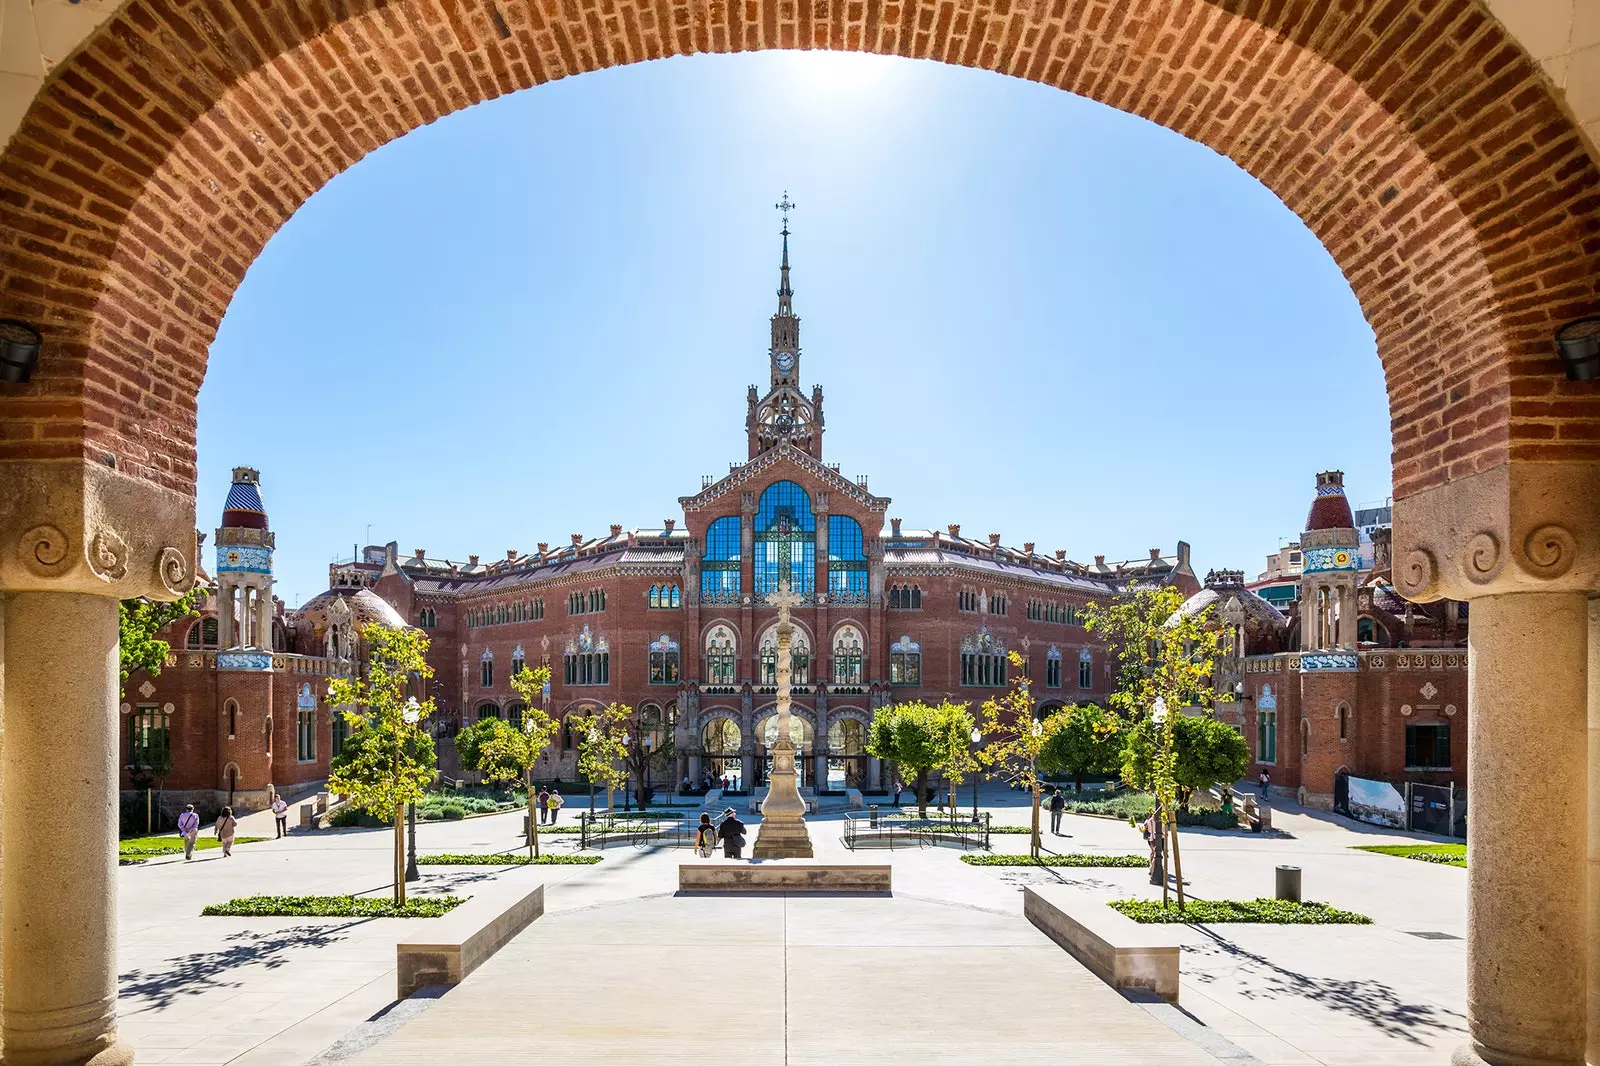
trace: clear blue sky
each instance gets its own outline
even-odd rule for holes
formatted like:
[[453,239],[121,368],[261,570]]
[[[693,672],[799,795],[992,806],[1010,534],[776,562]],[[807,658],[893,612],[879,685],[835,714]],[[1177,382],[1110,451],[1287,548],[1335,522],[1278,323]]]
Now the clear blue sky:
[[1343,468],[1353,502],[1381,501],[1390,493],[1386,402],[1372,335],[1344,278],[1314,236],[1266,189],[1224,157],[1150,123],[1036,84],[934,63],[850,55],[769,53],[672,59],[579,76],[468,109],[383,147],[312,197],[269,243],[236,295],[215,342],[199,408],[200,528],[212,532],[234,465],[258,466],[277,539],[278,593],[295,605],[326,586],[326,563],[369,537],[456,558],[518,550],[681,515],[676,499],[745,455],[745,386],[767,384],[767,321],[775,306],[780,194],[794,197],[792,252],[805,381],[827,389],[826,458],[870,479],[910,527],[961,525],[1078,559],[1133,557],[1189,539],[1197,567],[1261,568],[1265,554],[1301,529],[1317,469]]

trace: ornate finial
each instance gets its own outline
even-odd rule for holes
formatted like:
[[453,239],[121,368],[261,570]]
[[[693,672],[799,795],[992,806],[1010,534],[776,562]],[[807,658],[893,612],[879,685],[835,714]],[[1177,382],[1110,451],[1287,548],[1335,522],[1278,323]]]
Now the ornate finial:
[[787,621],[790,609],[805,602],[803,598],[792,591],[787,579],[780,581],[778,591],[768,594],[766,598],[767,605],[777,607],[780,613],[780,620]]
[[789,199],[786,189],[782,198],[775,206],[782,214],[782,221],[783,225],[782,234],[785,238],[789,235],[788,226],[788,216],[790,211],[794,209],[797,205]]

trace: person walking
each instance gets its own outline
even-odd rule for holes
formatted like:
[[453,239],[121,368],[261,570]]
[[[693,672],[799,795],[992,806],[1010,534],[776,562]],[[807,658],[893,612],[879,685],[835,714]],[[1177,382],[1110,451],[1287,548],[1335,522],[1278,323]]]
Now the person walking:
[[185,861],[189,861],[195,848],[200,820],[193,804],[188,804],[177,820],[177,827],[184,844],[184,855]]
[[742,858],[742,849],[745,843],[745,825],[737,816],[731,805],[725,809],[723,818],[717,828],[717,835],[723,842],[725,858],[736,859]]
[[545,801],[549,812],[549,824],[555,825],[558,813],[564,802],[557,788],[552,787]]
[[899,808],[901,795],[904,786],[900,779],[896,777],[893,782],[893,805]]
[[1267,799],[1270,791],[1270,772],[1267,768],[1263,768],[1260,772],[1258,778],[1260,793],[1260,798],[1263,800]]
[[540,824],[544,824],[548,821],[550,789],[542,785],[537,795],[537,802],[539,814],[539,820]]
[[287,821],[288,805],[280,793],[275,793],[271,805],[275,817],[276,829],[276,840],[288,836]]
[[710,858],[714,850],[716,839],[716,830],[712,824],[709,813],[702,813],[696,833],[695,849],[698,856],[702,858]]
[[1165,849],[1165,835],[1159,805],[1157,805],[1143,824],[1142,831],[1150,849],[1149,884],[1162,887],[1165,883],[1164,853]]
[[215,824],[215,837],[220,841],[224,857],[231,857],[231,850],[236,835],[237,821],[233,814],[231,806],[224,806]]
[[1060,827],[1065,806],[1065,800],[1059,787],[1054,787],[1052,793],[1049,804],[1051,831],[1053,835],[1061,835]]

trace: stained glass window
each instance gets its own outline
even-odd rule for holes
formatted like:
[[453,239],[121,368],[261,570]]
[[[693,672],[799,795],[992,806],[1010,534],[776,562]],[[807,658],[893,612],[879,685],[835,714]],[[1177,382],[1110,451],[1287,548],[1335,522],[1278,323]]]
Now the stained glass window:
[[855,600],[864,601],[867,593],[867,566],[862,527],[851,517],[840,515],[830,515],[828,540],[829,562],[829,596],[833,599],[845,601]]
[[787,580],[791,591],[808,598],[814,594],[815,554],[815,520],[809,497],[799,485],[790,481],[780,481],[769,486],[761,495],[755,522],[754,592],[760,598],[778,591],[782,581]]
[[702,601],[710,603],[736,601],[741,591],[741,529],[739,516],[728,516],[714,520],[707,529],[705,551],[702,561],[701,588]]

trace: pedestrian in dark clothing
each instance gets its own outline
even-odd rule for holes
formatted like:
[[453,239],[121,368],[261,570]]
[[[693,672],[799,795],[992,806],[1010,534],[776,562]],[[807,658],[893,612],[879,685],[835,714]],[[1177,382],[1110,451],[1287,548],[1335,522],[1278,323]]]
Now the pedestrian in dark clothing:
[[745,843],[745,824],[738,819],[733,807],[727,807],[717,830],[717,834],[723,843],[725,858],[736,859],[742,858],[742,849]]
[[537,802],[540,824],[544,824],[547,822],[549,813],[549,798],[550,792],[547,787],[541,787],[537,795]]
[[1060,835],[1060,828],[1065,805],[1065,800],[1059,788],[1053,788],[1049,804],[1051,831],[1053,835]]
[[1165,828],[1158,805],[1143,824],[1142,831],[1150,850],[1149,883],[1156,886],[1163,886],[1166,880],[1164,859],[1165,843]]
[[1260,772],[1258,779],[1260,792],[1260,798],[1264,800],[1268,798],[1270,787],[1270,771],[1264,768]]

